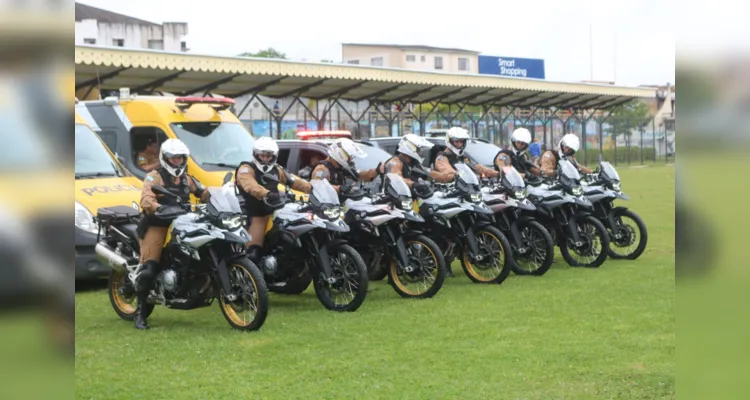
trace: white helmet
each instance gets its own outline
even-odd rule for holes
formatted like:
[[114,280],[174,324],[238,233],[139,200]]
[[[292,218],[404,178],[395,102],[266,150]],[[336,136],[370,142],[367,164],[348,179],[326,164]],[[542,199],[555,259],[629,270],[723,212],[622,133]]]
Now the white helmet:
[[[274,167],[278,158],[279,148],[276,142],[272,138],[264,136],[257,139],[254,144],[253,149],[253,162],[258,169],[264,173],[269,173]],[[267,162],[262,161],[259,157],[262,154],[271,155],[271,160]]]
[[[447,132],[445,138],[445,143],[446,147],[450,149],[454,153],[460,157],[466,149],[470,136],[467,130],[463,128],[459,127],[451,127]],[[459,148],[454,142],[455,141],[464,140],[463,146]]]
[[356,168],[353,161],[354,158],[364,158],[366,155],[363,150],[358,147],[351,139],[343,138],[335,141],[330,145],[327,152],[329,156],[345,170],[355,177]]
[[423,149],[431,149],[434,145],[425,139],[412,133],[410,133],[403,136],[398,145],[397,151],[400,153],[412,158],[420,163],[422,163],[424,159]]
[[[172,138],[167,140],[161,145],[159,158],[161,166],[173,176],[178,177],[185,173],[187,164],[187,159],[190,153],[188,148],[181,140]],[[182,157],[182,162],[178,165],[173,165],[168,159],[173,157]]]
[[[524,151],[529,145],[531,141],[531,133],[525,128],[518,128],[513,131],[511,138],[511,145],[512,143],[511,150],[517,155],[520,151]],[[515,142],[520,142],[526,145],[523,149],[519,150],[515,147]]]
[[[574,134],[567,134],[562,137],[559,143],[559,151],[561,155],[569,156],[574,154],[575,152],[579,150],[580,146],[580,141],[578,137]],[[573,152],[570,154],[565,154],[563,150],[563,146],[569,147]]]

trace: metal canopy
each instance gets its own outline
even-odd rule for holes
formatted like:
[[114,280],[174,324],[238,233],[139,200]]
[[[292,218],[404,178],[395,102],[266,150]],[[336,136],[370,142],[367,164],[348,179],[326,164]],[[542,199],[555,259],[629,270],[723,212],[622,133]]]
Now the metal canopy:
[[202,94],[208,92],[234,97],[249,94],[277,97],[295,96],[314,99],[338,98],[343,100],[388,102],[403,101],[414,103],[438,102],[447,104],[490,105],[571,109],[608,109],[635,98],[654,98],[657,90],[650,88],[635,88],[579,83],[564,83],[530,79],[521,79],[482,75],[454,74],[351,65],[291,62],[282,60],[211,56],[143,50],[87,46],[76,46],[75,54],[76,70],[76,90],[97,86],[107,91],[125,87],[179,94]]

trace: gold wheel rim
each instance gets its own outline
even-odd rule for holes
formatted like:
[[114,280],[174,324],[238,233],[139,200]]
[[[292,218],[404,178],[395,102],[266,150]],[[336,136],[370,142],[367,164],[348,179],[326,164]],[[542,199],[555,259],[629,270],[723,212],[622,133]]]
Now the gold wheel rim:
[[[411,296],[418,296],[423,294],[427,292],[433,285],[428,286],[426,284],[424,291],[419,292],[419,291],[416,292],[409,289],[401,280],[398,274],[398,264],[394,261],[392,261],[390,266],[392,279],[397,287],[402,291],[407,294]],[[422,246],[422,248],[426,249],[432,259],[435,263],[435,269],[439,268],[439,263],[437,258],[432,250],[425,244],[419,241],[413,240],[414,241],[406,242],[407,246],[410,246],[414,244],[418,244]],[[432,275],[433,279],[433,284],[436,276]],[[418,286],[418,284],[414,286]]]
[[[463,252],[463,259],[466,269],[472,277],[479,281],[487,283],[491,282],[498,277],[502,271],[502,267],[496,276],[489,277],[485,277],[479,274],[469,259],[469,254],[468,247],[466,247]],[[502,241],[493,234],[487,231],[482,231],[481,234],[486,235],[496,242],[502,254]],[[504,261],[504,257],[500,256],[503,257],[498,261],[502,264]]]
[[[258,311],[252,312],[252,317],[247,321],[242,317],[232,305],[231,303],[225,301],[222,295],[220,301],[223,309],[230,320],[236,325],[245,327],[253,323],[253,322]],[[243,268],[236,264],[235,264],[230,267],[230,277],[232,272],[239,271],[249,279],[253,289],[253,300],[250,302],[257,302],[258,290],[257,284],[251,274]],[[251,304],[254,308],[257,304]]]
[[115,271],[114,278],[111,286],[112,295],[115,305],[117,309],[126,314],[135,314],[135,309],[132,304],[135,300],[135,295],[130,302],[125,301],[121,296],[118,290],[123,286],[123,282],[125,277],[125,272],[119,271]]

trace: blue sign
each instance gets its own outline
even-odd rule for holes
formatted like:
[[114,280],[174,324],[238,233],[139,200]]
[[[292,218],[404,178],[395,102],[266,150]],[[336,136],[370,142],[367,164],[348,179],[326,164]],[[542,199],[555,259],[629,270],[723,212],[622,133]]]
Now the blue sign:
[[478,55],[478,70],[479,74],[486,74],[506,76],[520,78],[526,78],[545,79],[544,59],[537,59],[515,58]]

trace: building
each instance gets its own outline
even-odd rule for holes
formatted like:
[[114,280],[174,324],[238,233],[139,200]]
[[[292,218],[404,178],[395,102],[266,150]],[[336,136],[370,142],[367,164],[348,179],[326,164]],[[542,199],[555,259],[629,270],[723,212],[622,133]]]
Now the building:
[[450,48],[443,48],[419,45],[359,44],[361,43],[343,43],[342,48],[342,59],[344,63],[373,66],[399,68],[426,71],[437,71],[453,73],[478,73],[478,51]]
[[179,22],[167,22],[159,24],[101,9],[77,2],[75,2],[75,45],[93,45],[151,49],[175,52],[184,52],[188,50],[185,39],[188,32],[187,23]]

